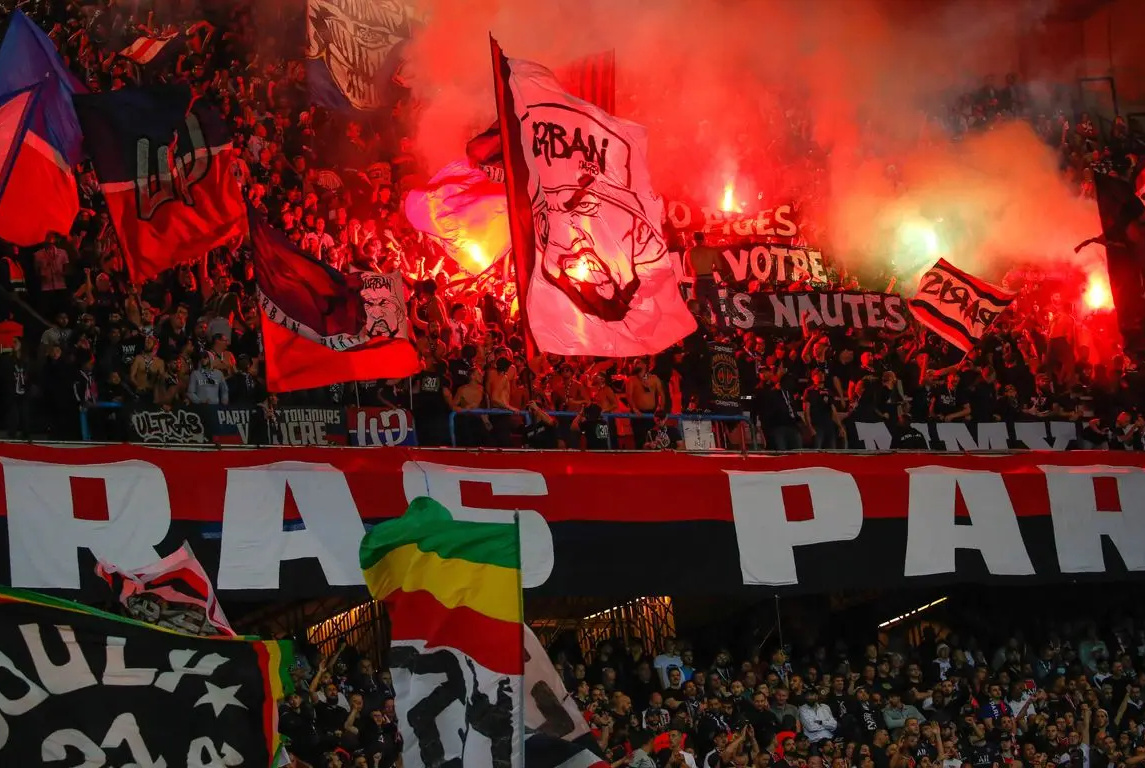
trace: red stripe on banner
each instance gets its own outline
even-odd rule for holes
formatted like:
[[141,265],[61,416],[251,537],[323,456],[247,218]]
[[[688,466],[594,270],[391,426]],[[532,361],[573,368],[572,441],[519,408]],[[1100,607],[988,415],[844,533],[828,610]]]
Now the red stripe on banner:
[[277,727],[276,719],[278,703],[275,698],[271,680],[273,675],[279,675],[279,670],[270,668],[270,656],[265,642],[252,643],[258,658],[259,668],[262,673],[264,701],[262,711],[263,731],[268,754],[273,759],[278,756],[274,755]]
[[493,619],[466,607],[450,609],[444,606],[428,591],[399,592],[386,599],[385,605],[391,620],[391,641],[408,641],[425,640],[427,648],[449,647],[464,653],[489,670],[503,674],[521,675],[524,671],[522,624]]
[[[132,498],[132,515],[144,506],[165,517],[169,508],[172,519],[221,523],[229,485],[232,495],[258,476],[266,489],[248,502],[254,510],[271,504],[274,514],[287,521],[299,520],[297,511],[287,513],[275,498],[284,498],[288,486],[297,498],[302,489],[311,514],[340,514],[340,505],[353,503],[353,513],[367,521],[403,515],[408,494],[418,487],[435,494],[456,493],[465,507],[483,510],[534,511],[548,522],[641,522],[732,521],[731,473],[778,479],[797,472],[840,473],[850,478],[858,489],[865,518],[906,518],[911,470],[933,468],[994,473],[1001,477],[1017,516],[1048,516],[1048,488],[1042,466],[1063,470],[1094,465],[1135,469],[1145,468],[1145,453],[1034,450],[1004,455],[917,453],[868,454],[694,455],[676,453],[540,452],[472,452],[393,447],[382,450],[285,447],[209,452],[122,445],[67,449],[17,444],[0,445],[3,479],[3,515],[12,515],[11,504],[67,502],[66,514],[73,515],[75,500],[70,493],[46,495],[47,488],[68,484],[69,477],[105,470],[97,465],[115,465],[116,499]],[[323,509],[313,509],[315,487],[332,499]],[[810,477],[784,488],[809,487]]]
[[964,327],[925,301],[917,299],[912,299],[908,303],[916,319],[932,331],[964,351],[969,351],[975,344]]

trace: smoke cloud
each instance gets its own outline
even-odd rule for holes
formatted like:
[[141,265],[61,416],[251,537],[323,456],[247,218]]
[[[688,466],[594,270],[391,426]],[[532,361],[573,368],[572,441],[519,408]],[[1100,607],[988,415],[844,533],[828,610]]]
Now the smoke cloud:
[[[1017,66],[1019,37],[1036,30],[1050,9],[1050,0],[1000,4],[985,0],[921,3],[905,0],[419,0],[427,25],[412,46],[409,72],[422,108],[417,129],[418,147],[431,170],[459,157],[467,140],[495,119],[487,33],[492,33],[511,57],[531,59],[556,69],[580,57],[611,49],[616,52],[617,112],[649,127],[649,161],[658,192],[714,206],[730,180],[749,210],[792,199],[812,208],[832,239],[818,244],[851,269],[894,261],[930,259],[936,251],[966,269],[996,279],[1010,263],[1073,258],[1072,245],[1098,232],[1095,205],[1077,200],[1060,178],[1055,155],[1027,126],[1013,125],[955,144],[938,137],[922,111],[950,95],[981,86],[982,75],[993,72],[999,85]],[[802,133],[830,151],[826,159],[814,157],[791,135]]]

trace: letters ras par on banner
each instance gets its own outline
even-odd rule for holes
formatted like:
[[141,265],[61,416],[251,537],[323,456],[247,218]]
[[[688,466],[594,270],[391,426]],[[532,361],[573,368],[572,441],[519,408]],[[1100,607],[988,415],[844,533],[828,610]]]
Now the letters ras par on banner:
[[[727,593],[751,584],[805,591],[894,586],[925,576],[931,581],[989,581],[1001,577],[1041,582],[1097,575],[1132,576],[1145,573],[1145,454],[1048,451],[1004,455],[884,454],[874,463],[869,457],[835,454],[730,457],[678,455],[526,453],[514,454],[451,454],[399,447],[359,452],[301,448],[199,452],[126,445],[84,450],[0,445],[7,568],[0,568],[16,586],[54,590],[96,589],[96,558],[129,570],[152,562],[186,539],[225,599],[306,599],[344,590],[349,597],[365,595],[354,553],[369,523],[402,514],[410,499],[427,495],[447,506],[460,519],[510,522],[520,514],[524,585],[542,595],[614,595],[618,583],[638,592]],[[662,568],[649,541],[694,539],[704,580]],[[1056,428],[1039,422],[1021,436],[1033,448],[1057,446]],[[635,514],[623,501],[636,495],[645,502]],[[962,498],[967,515],[955,520],[955,499]],[[655,512],[667,508],[685,510],[668,520]],[[586,562],[583,542],[592,540],[595,556]]]

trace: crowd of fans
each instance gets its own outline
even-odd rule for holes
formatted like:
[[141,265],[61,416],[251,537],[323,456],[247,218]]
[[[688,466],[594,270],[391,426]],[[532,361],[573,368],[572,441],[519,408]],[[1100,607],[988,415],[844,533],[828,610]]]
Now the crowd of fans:
[[[1125,768],[1145,761],[1145,634],[1126,620],[1105,628],[1084,621],[1050,628],[1034,639],[1012,628],[999,632],[996,646],[947,629],[919,633],[916,644],[903,643],[899,652],[871,644],[850,649],[845,641],[805,648],[774,645],[737,657],[726,647],[704,657],[686,642],[666,636],[652,647],[640,641],[600,643],[586,660],[562,651],[555,654],[555,665],[607,762],[615,768],[1031,768]],[[392,766],[400,759],[401,739],[397,729],[391,677],[364,658],[354,661],[352,651],[296,670],[299,692],[283,703],[280,727],[296,757],[314,766]]]
[[[0,242],[0,281],[10,319],[0,325],[0,394],[8,437],[78,438],[80,411],[104,402],[164,406],[228,404],[268,408],[281,404],[411,406],[420,445],[431,445],[632,448],[682,448],[686,429],[668,414],[703,413],[711,408],[709,340],[729,339],[737,350],[741,406],[752,426],[710,427],[720,444],[784,449],[853,447],[855,422],[884,421],[912,446],[909,421],[1068,419],[1083,424],[1084,446],[1141,449],[1144,426],[1137,361],[1123,354],[1099,359],[1086,336],[1101,327],[1078,321],[1070,298],[1047,294],[1042,283],[968,355],[916,327],[894,338],[844,334],[765,335],[728,331],[693,302],[701,330],[652,359],[576,359],[547,355],[528,360],[511,305],[513,288],[494,274],[464,280],[443,248],[408,227],[401,213],[402,194],[426,178],[407,134],[417,104],[395,84],[395,109],[371,120],[351,119],[310,106],[302,61],[286,40],[280,56],[267,55],[275,41],[257,43],[253,6],[234,5],[226,19],[169,18],[189,33],[176,63],[163,72],[144,71],[114,53],[139,32],[172,31],[161,19],[133,17],[121,3],[25,3],[23,8],[47,30],[67,63],[92,90],[116,89],[137,82],[184,82],[218,107],[234,130],[235,170],[250,203],[305,251],[339,269],[398,270],[406,280],[412,326],[425,370],[408,380],[361,382],[277,396],[266,393],[250,246],[238,241],[138,286],[131,283],[92,169],[78,170],[82,211],[71,232],[22,251]],[[1125,122],[1117,122],[1106,140],[1087,115],[1072,123],[1072,112],[1034,113],[1015,78],[1001,88],[989,82],[936,119],[953,136],[1005,119],[1029,118],[1041,134],[1062,147],[1064,170],[1077,174],[1081,193],[1095,165],[1122,170],[1135,159]],[[116,437],[115,429],[97,418],[95,436]],[[855,277],[842,275],[832,285],[856,287]],[[281,28],[302,27],[301,18],[281,20]],[[460,412],[453,438],[447,423],[452,412]],[[39,331],[27,307],[47,322]],[[489,408],[501,413],[464,414]]]

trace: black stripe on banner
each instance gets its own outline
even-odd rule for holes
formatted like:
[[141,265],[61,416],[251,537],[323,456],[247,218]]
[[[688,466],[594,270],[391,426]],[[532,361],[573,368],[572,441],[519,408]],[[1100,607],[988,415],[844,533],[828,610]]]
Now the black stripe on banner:
[[[1018,576],[991,574],[980,551],[959,548],[953,555],[954,571],[908,576],[908,535],[928,536],[922,525],[909,526],[906,518],[865,518],[857,538],[793,546],[796,583],[745,586],[740,552],[741,546],[750,558],[775,541],[740,541],[732,521],[622,522],[577,521],[550,524],[554,549],[554,567],[544,586],[525,591],[528,597],[593,597],[627,599],[643,596],[729,596],[778,593],[787,594],[824,593],[843,589],[906,588],[964,582],[998,584],[1107,581],[1113,579],[1145,579],[1145,571],[1130,572],[1109,537],[1100,537],[1104,566],[1096,562],[1092,571],[1063,574],[1060,569],[1051,517],[1046,515],[1016,519],[1023,543],[1005,560],[1010,572],[1027,558],[1035,574]],[[223,604],[246,601],[292,601],[337,595],[360,601],[369,598],[364,586],[329,587],[317,557],[282,562],[277,590],[216,590]],[[215,535],[205,539],[203,526],[191,521],[174,521],[159,550],[170,553],[187,540],[213,582],[219,585],[220,541]],[[106,583],[96,575],[94,557],[86,549],[77,552],[81,590],[39,590],[102,605],[110,598]],[[934,568],[934,552],[944,552],[945,542],[922,539],[915,542],[915,551],[928,554],[910,567],[926,570]],[[0,550],[6,558],[9,540],[6,520],[0,523]],[[783,573],[773,564],[786,558],[775,558],[757,566],[767,573]],[[10,567],[4,564],[0,569],[10,584]],[[819,531],[821,538],[830,538],[830,528]],[[840,530],[840,539],[853,534]],[[782,540],[784,530],[774,532]]]
[[1013,301],[1013,297],[1003,298],[993,292],[993,286],[955,267],[944,260],[940,260],[939,264],[933,269],[944,271],[953,278],[966,283],[982,297],[988,298],[1003,309]]
[[931,330],[963,349],[968,349],[974,345],[974,339],[965,327],[925,302],[913,298],[909,303],[912,311],[917,317],[920,313],[929,316],[916,318]]

